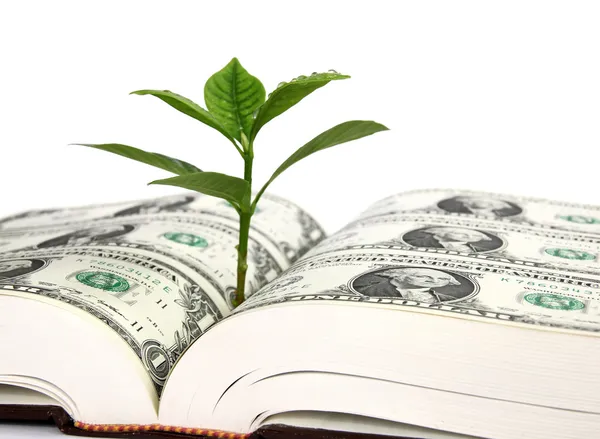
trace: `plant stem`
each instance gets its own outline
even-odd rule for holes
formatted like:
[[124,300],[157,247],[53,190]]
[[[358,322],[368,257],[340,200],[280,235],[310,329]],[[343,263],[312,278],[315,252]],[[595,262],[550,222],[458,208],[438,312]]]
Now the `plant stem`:
[[[248,245],[250,224],[252,213],[249,201],[247,206],[241,206],[240,217],[240,225],[238,251],[237,280],[237,286],[233,307],[239,306],[245,299],[245,288],[247,268],[247,251]],[[245,164],[244,169],[244,178],[249,184],[249,190],[251,194],[253,155],[254,154],[251,142],[245,150],[244,160]],[[250,196],[246,197],[250,200]]]
[[247,249],[250,220],[250,213],[242,212],[240,215],[240,236],[238,248],[237,284],[234,307],[238,307],[245,299],[245,287],[247,267]]

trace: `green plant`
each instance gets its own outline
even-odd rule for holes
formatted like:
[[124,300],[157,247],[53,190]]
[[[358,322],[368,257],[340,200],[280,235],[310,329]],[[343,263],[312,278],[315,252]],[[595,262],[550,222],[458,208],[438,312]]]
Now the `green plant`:
[[77,144],[106,151],[172,172],[178,176],[154,181],[148,184],[156,184],[177,186],[227,200],[233,205],[240,217],[237,274],[237,286],[234,306],[241,304],[246,296],[244,291],[247,268],[247,249],[251,218],[262,195],[275,178],[295,163],[318,151],[385,130],[385,126],[372,121],[347,121],[322,133],[301,147],[282,163],[252,199],[252,171],[254,156],[254,142],[260,130],[270,121],[295,105],[308,95],[331,81],[350,78],[331,70],[326,73],[314,73],[309,76],[300,76],[288,82],[282,82],[267,98],[263,84],[244,69],[237,59],[233,58],[224,68],[211,76],[207,81],[204,88],[205,109],[187,98],[167,90],[138,90],[130,94],[155,96],[177,110],[217,130],[231,142],[244,161],[244,179],[215,172],[205,172],[189,163],[157,153],[148,152],[122,144]]

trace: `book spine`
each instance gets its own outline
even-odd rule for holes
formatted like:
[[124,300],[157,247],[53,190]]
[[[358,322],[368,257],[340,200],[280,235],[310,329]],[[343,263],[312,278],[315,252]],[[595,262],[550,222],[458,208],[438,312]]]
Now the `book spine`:
[[184,434],[218,438],[219,439],[248,439],[250,434],[235,433],[208,429],[171,426],[156,424],[149,424],[145,425],[135,424],[92,424],[75,421],[74,426],[79,429],[91,432],[116,433],[151,432],[179,433]]

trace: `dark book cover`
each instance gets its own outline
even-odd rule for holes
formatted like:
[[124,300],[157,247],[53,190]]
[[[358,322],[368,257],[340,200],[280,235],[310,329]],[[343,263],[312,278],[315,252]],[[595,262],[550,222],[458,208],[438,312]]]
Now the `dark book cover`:
[[[250,434],[245,434],[197,428],[187,428],[155,424],[149,425],[99,425],[85,424],[74,421],[63,408],[56,406],[18,405],[1,405],[0,410],[0,420],[29,422],[54,423],[64,434],[91,437],[130,438],[181,438],[185,437],[231,439],[360,439],[389,438],[393,436],[373,435],[361,433],[356,433],[280,425],[269,425],[259,429]],[[404,439],[399,437],[395,439]]]

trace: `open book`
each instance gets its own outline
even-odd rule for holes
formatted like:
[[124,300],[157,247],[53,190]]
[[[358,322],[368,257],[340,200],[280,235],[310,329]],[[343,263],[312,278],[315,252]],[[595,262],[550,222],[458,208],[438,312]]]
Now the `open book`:
[[140,202],[27,212],[0,220],[0,419],[53,418],[65,432],[84,433],[170,432],[227,437],[359,437],[358,433],[434,439],[482,438],[574,439],[598,437],[600,426],[600,207],[476,192],[431,189],[393,195],[370,206],[338,232],[327,237],[313,217],[283,198],[265,195],[259,204],[250,235],[247,300],[232,312],[231,299],[236,281],[237,212],[226,202],[206,196],[186,194]]

